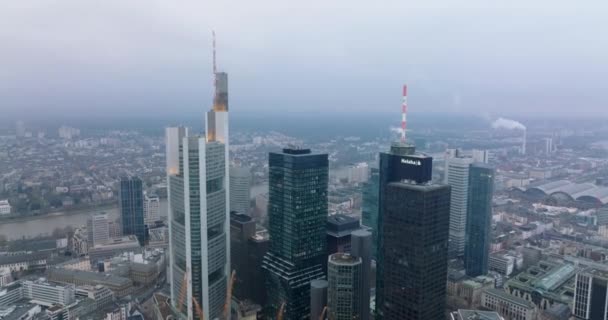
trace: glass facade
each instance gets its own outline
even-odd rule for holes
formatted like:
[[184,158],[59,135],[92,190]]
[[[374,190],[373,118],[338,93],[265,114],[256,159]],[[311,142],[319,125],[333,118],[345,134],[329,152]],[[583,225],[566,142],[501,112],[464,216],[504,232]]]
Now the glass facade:
[[324,277],[323,262],[326,257],[326,223],[328,212],[328,154],[313,154],[307,149],[286,149],[279,153],[269,153],[269,223],[270,249],[264,259],[263,266],[267,272],[267,289],[270,317],[276,316],[276,311],[282,304],[286,303],[284,316],[285,320],[300,319],[308,319],[310,315],[310,281]]
[[144,245],[147,237],[144,219],[144,211],[143,206],[144,202],[143,197],[143,184],[141,179],[137,177],[122,177],[120,181],[120,195],[121,217],[123,235],[134,235],[138,238],[140,245]]
[[[192,136],[186,138],[187,143],[180,144],[180,170],[178,175],[169,175],[169,190],[171,245],[172,298],[175,307],[185,315],[190,312],[193,319],[198,319],[196,313],[192,313],[192,299],[196,300],[208,316],[212,319],[221,317],[226,296],[227,280],[228,245],[225,219],[227,212],[225,144],[217,142],[206,142],[204,137]],[[182,286],[183,279],[189,279],[189,288]]]
[[379,168],[371,168],[369,180],[363,185],[362,200],[362,224],[365,226],[370,228],[372,233],[372,256],[377,257],[378,232],[378,212],[379,190]]
[[380,179],[378,237],[378,247],[376,295],[376,319],[405,320],[445,320],[447,261],[447,255],[449,231],[450,186],[431,184],[429,171],[433,158],[422,156],[414,159],[413,149],[398,145],[391,149],[391,153],[380,153]]
[[465,270],[467,275],[473,277],[479,276],[487,273],[490,241],[490,233],[492,214],[492,200],[494,184],[494,169],[488,165],[482,164],[471,164],[469,172],[468,208],[466,230],[465,257]]

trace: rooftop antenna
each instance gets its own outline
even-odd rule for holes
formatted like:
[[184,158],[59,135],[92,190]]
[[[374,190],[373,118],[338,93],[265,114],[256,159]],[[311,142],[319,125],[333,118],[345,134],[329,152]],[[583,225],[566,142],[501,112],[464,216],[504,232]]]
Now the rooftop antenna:
[[403,91],[402,96],[403,94],[402,107],[402,111],[401,130],[401,142],[405,144],[406,140],[406,124],[407,104],[407,85],[403,85]]

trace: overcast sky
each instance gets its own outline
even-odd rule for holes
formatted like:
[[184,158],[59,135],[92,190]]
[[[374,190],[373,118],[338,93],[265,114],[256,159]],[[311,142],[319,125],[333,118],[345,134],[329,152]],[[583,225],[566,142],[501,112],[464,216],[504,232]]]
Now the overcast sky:
[[17,115],[35,112],[69,114],[190,112],[208,109],[211,99],[211,29],[215,29],[218,37],[218,62],[220,69],[229,72],[231,111],[275,110],[282,112],[316,112],[322,110],[346,112],[399,112],[401,84],[408,82],[410,110],[414,112],[457,112],[487,114],[493,117],[522,113],[570,115],[608,115],[608,2],[601,0],[578,1],[544,0],[381,1],[325,0],[290,1],[286,0],[181,0],[177,1],[133,0],[27,0],[0,1],[0,109]]

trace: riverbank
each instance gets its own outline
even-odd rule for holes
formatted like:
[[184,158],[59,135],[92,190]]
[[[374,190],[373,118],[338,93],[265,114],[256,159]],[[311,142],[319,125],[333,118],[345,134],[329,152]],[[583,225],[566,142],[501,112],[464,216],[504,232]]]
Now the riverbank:
[[[53,215],[48,214],[32,217],[25,217],[19,220],[8,220],[0,221],[0,235],[4,236],[9,240],[34,238],[40,236],[51,236],[55,229],[62,229],[68,226],[76,227],[86,225],[88,218],[94,213],[107,213],[109,221],[115,221],[120,218],[120,211],[116,203],[111,205],[89,207],[89,208],[62,212],[58,212]],[[163,199],[159,204],[161,217],[167,216],[167,201]]]
[[24,216],[18,216],[0,217],[0,224],[9,223],[14,223],[31,221],[40,220],[46,219],[50,217],[55,217],[76,215],[89,212],[104,210],[110,210],[118,208],[118,203],[115,202],[111,203],[107,203],[103,204],[91,205],[84,207],[72,208],[53,211],[46,213],[38,215]]

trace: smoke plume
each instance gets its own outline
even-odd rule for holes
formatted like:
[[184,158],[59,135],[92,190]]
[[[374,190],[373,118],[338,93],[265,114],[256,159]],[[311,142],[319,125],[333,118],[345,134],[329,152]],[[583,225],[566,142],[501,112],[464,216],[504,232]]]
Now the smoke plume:
[[389,131],[399,134],[400,136],[403,131],[401,127],[397,127],[391,126],[393,127],[389,127]]
[[500,118],[498,119],[492,123],[492,128],[496,129],[500,128],[509,129],[513,129],[526,130],[526,127],[521,123],[517,121],[509,119],[504,118]]

